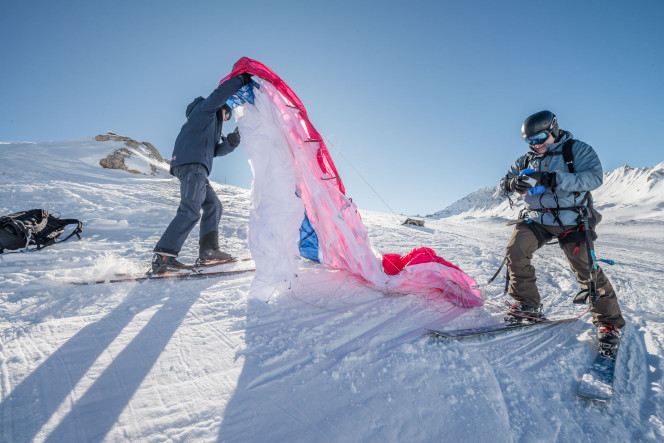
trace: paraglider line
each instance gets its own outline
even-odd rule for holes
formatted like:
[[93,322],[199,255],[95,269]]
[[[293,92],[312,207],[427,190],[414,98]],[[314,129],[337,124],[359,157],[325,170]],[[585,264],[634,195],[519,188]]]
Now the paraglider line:
[[339,154],[349,165],[374,193],[397,219],[401,223],[402,221],[398,215],[367,180],[354,166],[332,142],[328,140],[326,145],[332,146]]

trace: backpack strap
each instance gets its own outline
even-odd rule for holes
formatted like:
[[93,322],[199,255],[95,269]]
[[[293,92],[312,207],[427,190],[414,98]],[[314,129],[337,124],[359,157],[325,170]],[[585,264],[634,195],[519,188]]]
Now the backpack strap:
[[[37,250],[53,244],[63,242],[76,235],[80,240],[81,238],[80,234],[82,231],[82,223],[77,219],[65,219],[53,218],[49,221],[54,225],[49,227],[36,239],[37,245]],[[55,237],[50,234],[54,231],[62,232],[67,225],[75,224],[77,225],[68,236],[60,240],[56,240],[58,233]]]
[[574,157],[572,149],[573,145],[576,141],[575,139],[569,139],[563,144],[562,151],[563,159],[567,166],[570,173],[576,172],[573,165]]
[[[572,148],[576,140],[574,139],[570,139],[565,141],[562,148],[562,152],[563,160],[567,166],[570,173],[576,172],[573,165],[574,157]],[[560,211],[568,208],[561,208],[558,204],[558,199],[555,188],[554,188],[552,192],[556,203],[556,209],[553,211],[551,211],[555,221],[558,223],[561,228],[563,228],[563,224],[559,217]],[[578,198],[579,194],[578,192],[574,192],[575,200]],[[558,155],[558,152],[554,153]]]
[[64,227],[70,224],[76,224],[77,226],[67,237],[63,239],[58,241],[59,242],[63,242],[75,235],[77,236],[80,241],[81,237],[80,234],[82,231],[82,222],[77,219],[61,219],[61,224],[62,222]]

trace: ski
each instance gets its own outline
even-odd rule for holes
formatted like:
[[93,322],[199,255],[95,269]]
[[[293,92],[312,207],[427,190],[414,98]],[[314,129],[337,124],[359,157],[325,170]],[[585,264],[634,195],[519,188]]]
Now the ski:
[[250,257],[248,258],[234,258],[223,260],[212,260],[207,262],[201,263],[196,263],[187,267],[187,268],[196,269],[205,268],[219,265],[224,264],[254,260]]
[[437,338],[454,339],[472,337],[516,330],[538,326],[553,325],[572,322],[578,319],[578,317],[571,317],[573,318],[568,318],[553,320],[541,320],[532,322],[516,324],[506,323],[481,327],[453,330],[446,331],[430,329],[427,329],[428,335]]
[[591,367],[582,377],[577,388],[577,395],[593,400],[605,402],[610,401],[613,391],[613,383],[616,360],[618,352],[619,345],[601,345],[600,349]]
[[228,260],[210,264],[188,266],[179,271],[168,272],[161,274],[151,274],[149,271],[143,274],[117,274],[111,278],[101,279],[89,281],[73,281],[69,283],[77,285],[92,285],[110,283],[116,283],[132,281],[157,280],[164,279],[177,279],[181,280],[201,278],[207,278],[246,273],[255,271],[255,268],[233,269],[219,269],[215,270],[216,266],[223,265],[240,261],[248,261],[253,259],[247,258],[245,259],[238,259]]

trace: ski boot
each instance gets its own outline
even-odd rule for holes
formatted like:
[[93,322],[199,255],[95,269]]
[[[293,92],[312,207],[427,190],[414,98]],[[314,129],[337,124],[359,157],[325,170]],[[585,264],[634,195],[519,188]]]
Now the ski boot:
[[167,272],[177,272],[187,268],[187,266],[176,259],[177,255],[172,254],[164,252],[155,252],[152,261],[152,267],[149,273],[154,275],[163,274]]
[[603,323],[598,326],[598,339],[601,353],[607,357],[614,357],[621,339],[621,332],[616,326]]
[[235,260],[235,257],[218,249],[209,249],[211,250],[201,251],[198,258],[195,263],[198,266],[207,266],[224,263],[230,262]]
[[512,304],[505,302],[510,307],[507,316],[503,319],[508,323],[516,325],[516,324],[531,323],[540,320],[544,320],[545,318],[542,312],[542,304],[538,307],[529,305],[522,302],[516,302]]
[[219,248],[219,242],[218,238],[219,234],[216,230],[205,235],[199,239],[199,257],[195,263],[198,266],[207,266],[234,261],[235,259],[232,255],[222,252]]

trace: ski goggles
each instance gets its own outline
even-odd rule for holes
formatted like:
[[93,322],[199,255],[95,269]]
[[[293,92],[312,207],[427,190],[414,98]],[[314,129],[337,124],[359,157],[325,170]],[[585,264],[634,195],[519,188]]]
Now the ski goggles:
[[232,111],[230,107],[226,104],[225,103],[222,107],[222,112],[224,117],[226,121],[229,121],[232,117]]
[[536,145],[544,143],[549,137],[550,136],[549,132],[545,131],[542,132],[537,134],[530,137],[527,137],[523,140],[530,145]]

